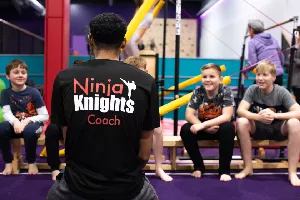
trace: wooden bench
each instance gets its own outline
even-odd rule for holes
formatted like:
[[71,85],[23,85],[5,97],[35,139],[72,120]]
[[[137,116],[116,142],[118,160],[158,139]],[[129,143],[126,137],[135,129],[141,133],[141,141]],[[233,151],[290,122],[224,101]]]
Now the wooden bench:
[[[192,170],[193,164],[181,164],[178,159],[177,154],[177,148],[181,148],[184,147],[180,136],[164,136],[163,143],[164,148],[169,149],[169,159],[170,164],[163,164],[162,166],[164,170]],[[21,139],[12,139],[13,155],[14,158],[12,163],[13,165],[13,174],[18,174],[20,169],[28,169],[28,164],[23,162],[23,159],[21,153],[21,146],[24,145],[24,141],[21,137]],[[253,160],[253,169],[273,169],[286,168],[288,167],[287,162],[268,163],[264,163],[259,160]],[[282,146],[287,147],[287,141],[257,140],[252,140],[252,147]],[[212,140],[203,140],[198,142],[200,148],[201,147],[214,148],[219,146],[219,142]],[[216,161],[206,160],[204,162],[209,164],[205,167],[208,169],[218,169],[218,164]],[[231,169],[243,169],[243,163],[241,159],[240,161],[235,163],[233,161],[231,164]],[[47,163],[37,163],[38,169],[50,169]],[[45,137],[43,134],[38,140],[38,145],[43,146],[45,145]],[[144,170],[155,170],[155,164],[147,164]],[[237,139],[235,138],[234,146],[239,148],[239,144]],[[65,163],[62,163],[60,167],[62,169],[65,167]]]
[[[164,139],[163,146],[169,149],[171,166],[171,170],[191,170],[193,166],[193,164],[181,164],[177,161],[179,161],[177,157],[177,148],[184,147],[180,136],[164,136]],[[286,161],[273,163],[264,163],[260,160],[254,160],[253,163],[253,168],[257,169],[261,169],[288,168],[287,163]],[[283,141],[263,140],[252,140],[252,147],[260,147],[277,146],[281,146],[286,147],[288,142],[287,140]],[[209,147],[213,148],[219,146],[219,142],[218,141],[210,140],[203,140],[198,142],[199,147]],[[234,169],[243,169],[243,163],[241,159],[240,162],[234,163],[232,161],[231,168]],[[209,161],[207,162],[210,163],[207,167],[207,169],[218,169],[218,164],[213,164],[217,162]],[[234,146],[239,149],[239,143],[237,139],[238,138],[235,138]]]

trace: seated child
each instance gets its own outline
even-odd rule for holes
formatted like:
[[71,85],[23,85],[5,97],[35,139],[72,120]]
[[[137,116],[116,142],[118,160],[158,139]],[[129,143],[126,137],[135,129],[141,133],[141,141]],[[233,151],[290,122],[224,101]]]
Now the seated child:
[[300,186],[300,181],[297,175],[297,167],[300,151],[300,121],[300,107],[285,88],[274,83],[276,78],[276,66],[268,61],[262,61],[257,65],[256,72],[256,85],[253,85],[248,88],[238,108],[237,113],[240,118],[237,121],[237,132],[239,137],[242,154],[245,165],[245,168],[235,176],[238,179],[242,179],[253,173],[252,163],[251,142],[251,138],[259,140],[284,140],[289,139],[288,148],[289,180],[293,186]]
[[[162,160],[163,146],[163,137],[162,128],[160,127],[154,129],[153,141],[153,145],[152,148],[154,153],[155,159],[155,163],[156,173],[158,177],[167,182],[172,181],[173,179],[163,171],[161,164]],[[146,68],[147,64],[146,60],[141,57],[135,56],[130,56],[132,57],[128,57],[124,62],[133,66],[148,73],[148,71]]]
[[10,175],[12,172],[12,163],[13,157],[11,153],[11,149],[10,140],[13,138],[18,138],[23,137],[25,144],[26,158],[29,164],[28,171],[29,174],[38,174],[38,170],[35,163],[36,159],[36,153],[37,141],[43,130],[43,122],[48,121],[48,113],[39,91],[36,89],[26,85],[28,68],[24,61],[16,59],[8,64],[6,68],[6,78],[11,82],[11,87],[2,91],[1,100],[3,115],[5,122],[0,123],[0,148],[2,151],[3,159],[6,164],[2,175]]
[[[184,145],[194,165],[194,171],[191,175],[196,178],[200,178],[205,171],[203,159],[199,151],[198,140],[219,140],[219,169],[220,181],[231,181],[230,172],[230,165],[232,157],[234,145],[235,129],[234,125],[231,121],[233,117],[234,105],[235,107],[234,98],[231,89],[221,83],[222,81],[221,70],[219,66],[215,64],[208,64],[201,67],[202,75],[202,86],[195,90],[194,91],[186,110],[186,120],[189,122],[182,126],[180,134]],[[198,118],[194,115],[198,112]]]

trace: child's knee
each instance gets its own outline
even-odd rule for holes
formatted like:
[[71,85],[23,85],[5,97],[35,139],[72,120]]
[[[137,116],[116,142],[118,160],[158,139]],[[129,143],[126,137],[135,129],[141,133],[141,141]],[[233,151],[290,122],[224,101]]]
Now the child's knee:
[[[299,134],[300,130],[299,128],[300,124],[300,121],[298,119],[294,118],[293,118],[291,119],[290,119],[285,122],[286,124],[286,126],[281,127],[281,132],[284,134],[289,134],[294,133]],[[295,132],[294,130],[299,130]]]
[[43,127],[36,124],[31,124],[33,123],[29,124],[26,126],[25,127],[23,131],[23,134],[24,138],[27,137],[34,137],[38,138],[42,132],[43,131]]
[[231,122],[226,122],[220,125],[221,128],[226,130],[229,131],[234,131],[235,128],[233,123]]
[[162,134],[162,128],[160,127],[156,128],[154,130],[154,135],[158,136],[157,135],[159,136],[160,135]]
[[11,124],[9,122],[5,121],[6,122],[1,122],[0,125],[0,135],[5,135],[11,131]]
[[236,122],[237,127],[243,127],[250,126],[250,122],[247,118],[241,117],[243,118],[238,118]]
[[221,131],[220,129],[220,139],[223,140],[229,141],[232,140],[233,142],[235,135],[235,127],[233,123],[231,122],[227,122],[223,124],[220,127]]
[[181,127],[180,134],[181,137],[184,137],[190,134],[191,134],[190,127],[191,129],[192,124],[191,123],[187,123],[185,124]]
[[296,129],[300,126],[300,121],[298,119],[294,118],[287,120],[287,123],[286,121],[288,128],[293,129],[297,128]]

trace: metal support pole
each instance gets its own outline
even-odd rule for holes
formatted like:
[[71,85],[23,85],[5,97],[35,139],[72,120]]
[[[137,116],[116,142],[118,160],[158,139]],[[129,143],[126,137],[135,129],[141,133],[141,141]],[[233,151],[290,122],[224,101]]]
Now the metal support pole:
[[[175,44],[176,42],[175,53],[175,71],[174,82],[175,87],[174,96],[174,100],[178,99],[179,97],[179,90],[178,86],[179,82],[179,71],[180,65],[179,67],[180,55],[180,34],[181,16],[181,0],[176,0],[176,39]],[[174,134],[176,137],[178,130],[178,110],[177,108],[174,112]]]
[[[164,18],[163,35],[163,44],[162,67],[162,71],[160,84],[161,96],[160,102],[160,106],[164,105],[164,98],[165,76],[165,71],[166,53],[166,39],[167,25],[168,7],[168,1],[165,1],[164,10]],[[161,121],[163,118],[163,116],[161,116]]]

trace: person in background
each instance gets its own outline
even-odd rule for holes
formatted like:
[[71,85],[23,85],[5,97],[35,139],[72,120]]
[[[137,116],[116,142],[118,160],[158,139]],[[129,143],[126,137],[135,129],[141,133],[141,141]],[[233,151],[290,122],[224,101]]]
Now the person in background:
[[[133,56],[138,56],[140,55],[140,51],[138,45],[140,42],[145,33],[150,27],[152,25],[153,19],[152,8],[146,15],[143,20],[139,25],[137,29],[134,33],[131,38],[127,43],[121,54],[121,60],[126,60],[128,57]],[[136,12],[137,12],[144,2],[144,0],[135,0],[137,7]],[[159,1],[157,0],[156,0],[154,5]]]
[[[295,52],[294,63],[293,70],[293,74],[291,74],[292,78],[291,86],[293,90],[293,92],[296,98],[297,103],[300,104],[300,35],[298,35],[298,37],[296,41],[296,45],[297,51]],[[297,29],[300,33],[300,26],[298,26]]]
[[[284,67],[283,69],[284,61],[284,55],[280,52],[281,50],[277,41],[273,36],[269,33],[264,32],[264,25],[262,21],[258,20],[249,20],[248,26],[249,34],[251,38],[248,43],[248,66],[254,65],[252,67],[241,71],[241,72],[245,74],[250,71],[256,68],[258,62],[266,59],[267,60],[272,63],[276,66],[276,77],[275,84],[282,85],[283,81]],[[246,74],[246,78],[248,78],[247,76]]]

